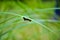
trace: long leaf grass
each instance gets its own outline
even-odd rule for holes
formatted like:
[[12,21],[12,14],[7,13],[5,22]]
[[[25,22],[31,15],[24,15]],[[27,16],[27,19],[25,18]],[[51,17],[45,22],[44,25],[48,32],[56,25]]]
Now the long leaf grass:
[[[38,0],[32,0],[28,1],[30,0],[25,0],[21,1],[21,0],[20,1],[18,0],[12,1],[14,0],[10,1],[2,0],[4,1],[0,1],[0,40],[60,40],[60,20],[55,20],[54,17],[54,12],[55,14],[54,10],[56,9],[60,9],[60,8],[54,8],[55,2],[56,1],[50,2],[45,2],[47,3],[40,1],[42,0],[38,1],[40,0],[36,1]],[[28,21],[24,21],[23,17],[27,18],[33,21],[30,22]],[[51,6],[46,6],[49,4]],[[51,2],[52,4],[53,5],[50,4]]]

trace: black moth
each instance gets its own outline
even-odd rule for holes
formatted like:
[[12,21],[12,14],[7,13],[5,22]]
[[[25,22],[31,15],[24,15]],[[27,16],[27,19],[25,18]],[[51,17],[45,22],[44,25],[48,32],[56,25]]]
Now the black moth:
[[24,21],[30,21],[31,23],[31,20],[27,18],[23,17]]

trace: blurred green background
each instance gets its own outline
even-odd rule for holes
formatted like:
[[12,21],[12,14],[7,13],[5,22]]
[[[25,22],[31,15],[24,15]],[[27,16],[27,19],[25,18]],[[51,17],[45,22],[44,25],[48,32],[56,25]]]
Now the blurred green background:
[[[55,0],[0,0],[0,40],[60,40],[60,21],[57,21],[53,20],[54,12],[55,14],[54,10],[56,10],[51,8],[55,8],[56,3]],[[32,21],[31,22],[27,21],[24,21],[23,16],[29,17]]]

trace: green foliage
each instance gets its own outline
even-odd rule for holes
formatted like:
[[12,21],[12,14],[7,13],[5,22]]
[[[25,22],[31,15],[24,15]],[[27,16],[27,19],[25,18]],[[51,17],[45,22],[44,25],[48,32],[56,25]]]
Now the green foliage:
[[[41,1],[37,0],[39,1],[35,0],[29,0],[31,1],[27,0],[19,1],[20,0],[14,1],[5,1],[7,0],[1,2],[0,0],[0,40],[58,40],[60,36],[60,31],[59,33],[60,29],[60,21],[56,20],[58,21],[54,20],[51,20],[54,15],[54,9],[50,8],[53,7],[54,7],[55,3],[56,2],[51,2],[53,3],[49,2],[50,3],[46,2],[48,3],[44,3],[40,0]],[[27,21],[24,21],[23,18],[24,17],[28,18],[32,20],[31,22]],[[51,5],[49,4],[51,3]],[[47,6],[48,5],[50,6]]]

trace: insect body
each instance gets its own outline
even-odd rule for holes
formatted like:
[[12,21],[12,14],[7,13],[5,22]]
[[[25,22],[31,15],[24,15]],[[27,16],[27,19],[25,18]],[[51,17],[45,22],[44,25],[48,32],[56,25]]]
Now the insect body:
[[24,21],[30,21],[31,23],[31,20],[27,18],[23,17]]

